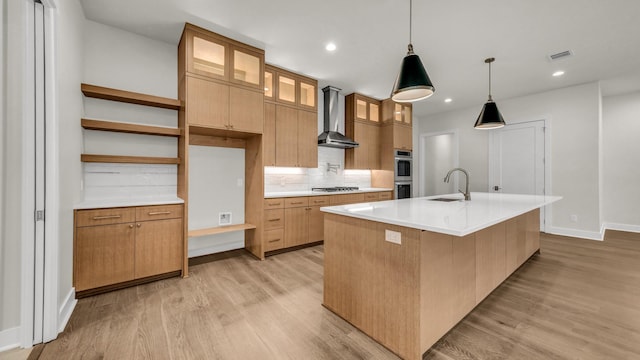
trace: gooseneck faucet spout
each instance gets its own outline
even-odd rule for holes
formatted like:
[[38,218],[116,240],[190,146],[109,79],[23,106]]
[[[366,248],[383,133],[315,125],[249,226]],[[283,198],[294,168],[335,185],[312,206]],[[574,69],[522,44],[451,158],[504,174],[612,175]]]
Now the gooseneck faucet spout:
[[465,191],[459,190],[458,191],[464,195],[464,200],[467,201],[471,200],[470,196],[469,187],[469,175],[467,171],[465,169],[461,168],[452,168],[447,174],[444,179],[444,182],[449,183],[451,174],[456,171],[460,171],[464,173],[465,175],[466,182]]

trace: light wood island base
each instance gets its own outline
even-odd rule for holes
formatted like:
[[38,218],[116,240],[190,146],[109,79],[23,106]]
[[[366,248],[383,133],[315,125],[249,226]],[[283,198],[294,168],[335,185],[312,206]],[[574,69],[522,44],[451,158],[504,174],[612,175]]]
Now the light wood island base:
[[[539,251],[539,210],[537,209],[463,237],[455,236],[333,214],[325,213],[324,299],[323,305],[404,359],[421,359],[423,354],[532,255]],[[384,240],[386,229],[401,233],[401,245]]]

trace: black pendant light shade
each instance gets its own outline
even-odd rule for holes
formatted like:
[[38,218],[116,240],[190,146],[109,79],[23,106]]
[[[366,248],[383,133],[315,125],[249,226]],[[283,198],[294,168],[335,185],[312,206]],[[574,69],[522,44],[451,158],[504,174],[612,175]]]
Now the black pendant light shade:
[[480,113],[474,126],[474,128],[479,129],[493,129],[500,128],[505,126],[505,122],[502,116],[495,103],[492,99],[491,92],[491,63],[495,61],[495,58],[489,58],[485,59],[485,63],[489,64],[489,94],[487,103],[485,103]]
[[408,53],[403,59],[400,71],[395,81],[391,96],[394,101],[399,102],[409,102],[421,100],[427,98],[433,94],[435,90],[427,73],[418,55],[413,52],[412,46],[410,43]]
[[414,53],[411,41],[412,13],[412,1],[410,0],[410,11],[409,42],[407,55],[403,59],[399,73],[395,81],[391,95],[392,100],[399,102],[412,102],[428,98],[433,94],[435,90],[419,57]]
[[477,129],[493,129],[503,127],[505,123],[503,118],[494,101],[489,101],[485,103],[478,117],[474,127]]

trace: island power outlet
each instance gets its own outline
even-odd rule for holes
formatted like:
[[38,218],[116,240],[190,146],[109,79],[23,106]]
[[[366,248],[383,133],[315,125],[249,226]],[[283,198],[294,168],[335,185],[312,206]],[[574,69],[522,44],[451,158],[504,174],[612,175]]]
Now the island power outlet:
[[389,230],[385,230],[385,240],[389,242],[401,245],[401,233],[396,231]]

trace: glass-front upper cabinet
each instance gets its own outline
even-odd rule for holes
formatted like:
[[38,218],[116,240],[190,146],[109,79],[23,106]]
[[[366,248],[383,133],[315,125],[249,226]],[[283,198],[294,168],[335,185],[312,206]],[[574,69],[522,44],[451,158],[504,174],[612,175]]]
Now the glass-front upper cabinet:
[[282,74],[277,74],[277,84],[278,88],[277,95],[277,101],[282,102],[289,103],[295,105],[296,103],[296,78]]
[[379,105],[375,103],[369,103],[369,119],[370,121],[378,123],[379,121]]
[[356,118],[360,120],[366,121],[368,119],[367,114],[367,102],[364,100],[360,99],[356,99],[356,105],[355,103],[356,113]]
[[274,99],[274,95],[275,91],[274,86],[275,85],[274,80],[274,75],[273,71],[269,70],[265,70],[264,75],[264,86],[265,98],[272,100]]
[[189,57],[188,66],[190,72],[214,78],[227,79],[228,57],[228,44],[215,38],[202,35],[195,33],[190,34],[191,42],[191,53]]
[[412,123],[412,105],[403,105],[403,120],[404,124],[409,125],[413,124]]
[[299,105],[302,107],[306,107],[312,109],[316,109],[317,105],[317,89],[316,85],[311,83],[304,80],[300,80],[299,85]]
[[[261,91],[264,86],[263,74],[264,70],[264,51],[211,32],[187,23],[183,37],[179,46],[184,50],[187,72],[210,78],[257,89]],[[186,39],[186,44],[182,42]]]
[[235,46],[231,46],[231,61],[232,65],[231,82],[253,87],[258,88],[264,87],[263,82],[263,56],[259,53]]

